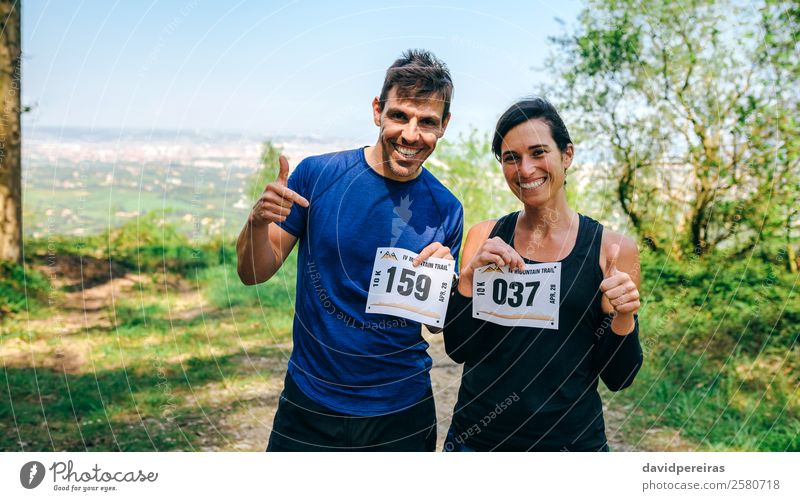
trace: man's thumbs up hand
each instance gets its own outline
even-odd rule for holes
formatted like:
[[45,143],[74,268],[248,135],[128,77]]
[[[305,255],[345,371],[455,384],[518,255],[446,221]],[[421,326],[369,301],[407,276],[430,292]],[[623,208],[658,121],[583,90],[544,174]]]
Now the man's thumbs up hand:
[[296,203],[301,206],[307,208],[310,202],[300,195],[288,188],[289,166],[287,159],[281,154],[279,161],[280,162],[278,178],[275,181],[267,184],[263,192],[254,206],[250,215],[250,223],[258,226],[274,222],[281,222],[285,221],[291,211],[292,205]]
[[279,175],[276,181],[281,183],[286,187],[288,183],[289,171],[289,165],[287,160],[285,156],[280,155],[279,160]]

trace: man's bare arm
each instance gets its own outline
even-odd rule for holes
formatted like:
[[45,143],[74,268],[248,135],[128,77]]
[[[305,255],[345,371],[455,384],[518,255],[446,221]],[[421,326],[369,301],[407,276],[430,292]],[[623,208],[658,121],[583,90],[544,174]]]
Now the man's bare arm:
[[287,187],[289,168],[288,161],[281,155],[279,175],[276,181],[268,184],[250,214],[247,222],[241,232],[237,241],[237,271],[242,282],[247,285],[253,285],[267,281],[276,273],[295,245],[297,238],[275,224],[286,220],[294,203],[307,208],[310,202]]
[[237,241],[237,271],[242,282],[246,285],[253,285],[267,281],[275,274],[291,252],[298,239],[275,224],[253,225],[249,219],[241,232]]

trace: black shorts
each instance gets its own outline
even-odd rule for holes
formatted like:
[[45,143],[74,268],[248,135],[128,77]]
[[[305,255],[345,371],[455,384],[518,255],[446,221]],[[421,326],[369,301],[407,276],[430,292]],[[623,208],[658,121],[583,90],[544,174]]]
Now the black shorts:
[[371,417],[351,416],[332,411],[312,401],[297,387],[291,377],[287,374],[267,447],[267,452],[288,451],[302,452],[317,451],[408,451],[431,452],[435,450],[437,434],[435,406],[431,388],[419,402],[404,410],[397,413]]

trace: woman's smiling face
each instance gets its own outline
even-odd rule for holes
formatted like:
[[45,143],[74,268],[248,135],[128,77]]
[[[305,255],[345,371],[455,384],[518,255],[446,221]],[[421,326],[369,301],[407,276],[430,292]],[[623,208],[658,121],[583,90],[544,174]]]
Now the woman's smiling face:
[[503,138],[500,157],[504,175],[511,190],[525,205],[540,206],[554,198],[564,186],[566,168],[570,166],[573,155],[573,144],[568,144],[566,150],[562,152],[554,141],[549,124],[540,119],[532,119],[513,127]]

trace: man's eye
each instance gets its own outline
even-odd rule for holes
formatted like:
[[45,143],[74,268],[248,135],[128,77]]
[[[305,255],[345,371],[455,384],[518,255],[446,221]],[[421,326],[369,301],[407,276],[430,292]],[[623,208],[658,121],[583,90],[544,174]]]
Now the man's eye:
[[388,117],[394,120],[403,120],[405,117],[403,113],[397,112],[391,112]]

